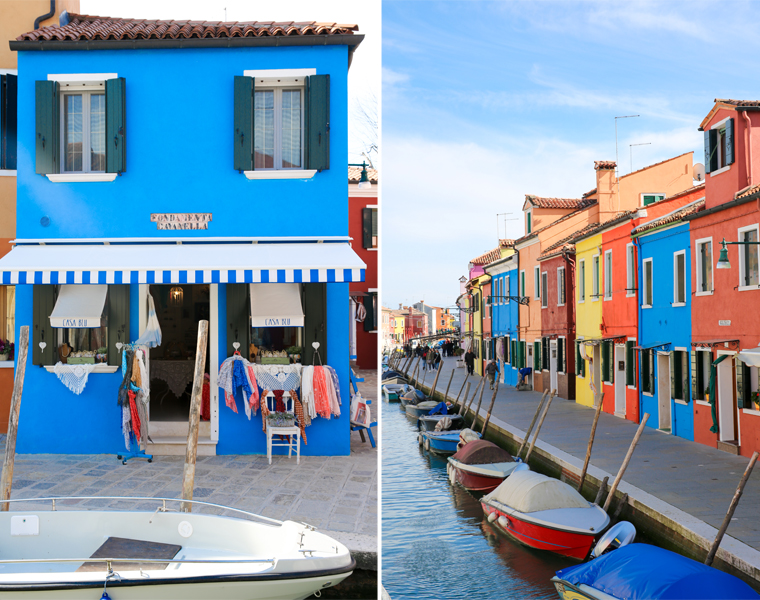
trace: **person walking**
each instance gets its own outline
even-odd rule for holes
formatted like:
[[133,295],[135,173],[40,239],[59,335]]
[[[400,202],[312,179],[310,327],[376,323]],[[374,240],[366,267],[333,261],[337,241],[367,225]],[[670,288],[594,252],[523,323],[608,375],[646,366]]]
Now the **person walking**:
[[499,370],[498,366],[493,359],[487,365],[485,370],[489,383],[489,389],[494,389],[494,385],[496,376]]
[[465,354],[464,359],[467,368],[467,372],[470,376],[474,374],[474,363],[475,355],[469,348]]
[[437,371],[440,367],[440,365],[442,360],[441,355],[439,352],[435,352],[434,362],[434,366]]

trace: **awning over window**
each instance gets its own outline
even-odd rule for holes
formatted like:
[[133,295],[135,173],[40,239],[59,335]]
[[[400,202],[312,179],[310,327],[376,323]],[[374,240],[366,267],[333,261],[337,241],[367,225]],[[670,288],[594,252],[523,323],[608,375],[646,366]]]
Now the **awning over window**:
[[711,339],[699,341],[693,341],[691,345],[698,348],[712,348],[718,346],[724,345],[726,347],[736,350],[739,346],[739,339],[732,339],[720,338],[718,339]]
[[251,322],[251,327],[304,327],[304,314],[301,301],[300,285],[296,283],[288,284],[259,284],[250,286]]
[[272,283],[349,282],[364,281],[366,265],[347,243],[242,243],[126,244],[18,245],[0,260],[0,285],[30,284],[122,284],[133,283],[154,284],[187,283]]
[[743,350],[736,355],[737,358],[746,364],[751,367],[760,367],[760,347],[752,348],[751,349]]
[[50,318],[51,327],[58,328],[91,328],[100,327],[108,289],[107,285],[78,286],[74,285],[61,285],[57,300]]
[[667,346],[671,344],[671,342],[659,342],[657,343],[653,343],[634,347],[633,349],[638,351],[645,350],[650,350],[656,348]]
[[612,342],[622,344],[627,341],[627,335],[620,335],[612,336],[608,336],[600,338],[588,339],[580,339],[578,340],[580,343],[593,346],[598,345],[604,342]]

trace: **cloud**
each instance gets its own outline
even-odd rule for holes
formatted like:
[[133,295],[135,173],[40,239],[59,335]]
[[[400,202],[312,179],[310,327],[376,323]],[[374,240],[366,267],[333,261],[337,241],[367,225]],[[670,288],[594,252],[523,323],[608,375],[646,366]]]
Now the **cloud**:
[[409,75],[395,71],[387,67],[382,67],[382,76],[383,86],[393,86],[401,84],[408,82],[410,78]]

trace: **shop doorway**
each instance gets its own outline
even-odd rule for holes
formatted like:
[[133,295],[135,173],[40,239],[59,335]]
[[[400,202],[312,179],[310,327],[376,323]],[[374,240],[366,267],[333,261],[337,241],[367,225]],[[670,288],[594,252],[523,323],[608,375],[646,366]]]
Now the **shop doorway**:
[[[162,332],[162,345],[150,350],[150,362],[149,366],[151,386],[150,423],[188,423],[197,346],[198,324],[200,320],[210,320],[210,285],[175,284],[171,285],[150,285],[149,292],[154,300],[157,316]],[[203,406],[201,420],[209,421],[209,406]],[[207,346],[206,353],[205,373],[209,374],[210,353]]]
[[557,340],[550,340],[550,391],[557,390]]
[[719,428],[719,440],[723,442],[733,442],[737,441],[736,427],[736,403],[734,397],[733,360],[729,357],[717,365],[718,388],[717,392]]
[[669,353],[657,354],[657,382],[658,404],[658,412],[659,420],[658,427],[662,432],[671,433],[672,425],[671,404],[670,375],[670,357]]
[[615,415],[624,417],[626,412],[626,405],[625,401],[626,389],[625,385],[626,381],[625,346],[615,346],[615,363],[617,371],[614,383],[615,389]]

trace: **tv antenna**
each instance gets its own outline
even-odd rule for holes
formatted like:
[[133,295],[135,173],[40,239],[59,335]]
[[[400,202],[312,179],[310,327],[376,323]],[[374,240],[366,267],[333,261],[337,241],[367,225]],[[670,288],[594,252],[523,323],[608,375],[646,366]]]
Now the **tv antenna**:
[[507,221],[518,220],[516,216],[508,219],[507,217],[514,214],[510,212],[508,213],[497,213],[496,218],[497,216],[497,240],[502,239],[500,238],[499,221],[499,217],[504,216],[504,223],[505,233],[504,238],[506,239],[507,235],[506,230],[507,232]]
[[632,161],[632,147],[635,146],[651,145],[651,143],[639,143],[635,144],[629,144],[630,156],[630,172],[633,172]]
[[639,115],[628,115],[624,116],[618,116],[614,117],[615,121],[615,135],[616,149],[615,174],[617,190],[617,210],[619,211],[620,207],[619,184],[619,165],[618,146],[617,123],[617,119],[632,118],[636,118],[641,116]]

